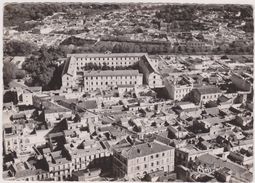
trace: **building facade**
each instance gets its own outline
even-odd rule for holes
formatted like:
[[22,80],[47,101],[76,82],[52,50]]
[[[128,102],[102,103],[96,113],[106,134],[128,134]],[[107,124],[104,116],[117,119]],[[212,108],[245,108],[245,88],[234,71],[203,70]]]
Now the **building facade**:
[[220,96],[222,95],[222,91],[217,87],[215,86],[203,86],[198,88],[197,88],[193,90],[193,99],[195,103],[204,104],[210,101],[217,101]]
[[162,78],[160,74],[157,69],[158,65],[158,59],[152,58],[150,58],[146,55],[144,55],[139,63],[139,67],[141,71],[144,75],[144,83],[148,85],[151,88],[160,88],[164,87]]
[[[112,82],[113,85],[119,85],[140,83],[139,77],[133,77],[129,74],[134,74],[134,76],[137,76],[137,73],[133,73],[128,71],[113,70],[114,68],[119,67],[124,67],[131,66],[137,63],[141,60],[142,56],[147,55],[146,53],[135,53],[129,54],[125,53],[117,54],[68,54],[64,66],[62,73],[62,85],[61,89],[64,91],[68,91],[70,92],[74,89],[89,91],[98,88],[102,89],[111,84],[111,80],[117,80]],[[103,70],[98,74],[94,71],[89,72],[83,70],[89,63],[91,64],[111,67],[111,70]],[[92,81],[99,77],[99,81]],[[84,78],[88,75],[93,78]],[[83,85],[85,85],[85,89]],[[93,73],[95,76],[94,78]],[[98,82],[98,84],[95,83]]]
[[111,71],[107,70],[109,71],[88,71],[84,72],[84,91],[90,91],[98,89],[105,89],[109,86],[115,86],[120,85],[118,86],[125,85],[142,85],[143,83],[143,75],[138,72],[138,70],[123,70]]
[[113,172],[116,177],[125,177],[129,180],[136,177],[142,177],[146,174],[160,170],[162,170],[166,172],[170,172],[174,170],[174,148],[169,146],[163,145],[155,141],[150,143],[144,143],[133,145],[124,144],[114,148],[113,153]]
[[193,88],[192,78],[191,78],[187,76],[180,76],[179,78],[175,78],[169,79],[171,78],[165,78],[164,81],[165,86],[168,93],[168,95],[170,98],[171,99],[180,101],[181,100],[188,94],[190,93]]

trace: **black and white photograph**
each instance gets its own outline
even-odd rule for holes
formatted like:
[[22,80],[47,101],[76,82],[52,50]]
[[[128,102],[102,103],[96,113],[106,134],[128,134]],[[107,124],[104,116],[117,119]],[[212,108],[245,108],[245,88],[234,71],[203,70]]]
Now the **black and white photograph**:
[[2,152],[2,182],[23,181],[27,182],[50,181],[106,182],[110,181],[125,182],[213,182],[246,183],[253,182],[253,110],[254,32],[253,5],[247,2],[233,3],[223,1],[219,3],[194,2],[150,1],[145,2],[123,1],[100,1],[96,2],[82,1],[17,1],[2,1],[2,103],[2,122],[1,126]]

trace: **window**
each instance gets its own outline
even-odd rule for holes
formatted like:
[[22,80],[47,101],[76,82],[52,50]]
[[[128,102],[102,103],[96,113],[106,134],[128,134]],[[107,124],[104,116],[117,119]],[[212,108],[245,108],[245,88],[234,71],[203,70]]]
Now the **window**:
[[159,156],[159,154],[156,154],[156,158],[160,157]]
[[144,161],[146,161],[146,157],[144,157]]
[[137,170],[141,169],[139,168],[141,167],[137,166]]
[[162,153],[162,156],[165,156],[165,153]]
[[154,165],[153,161],[151,164],[152,168]]
[[147,164],[144,164],[144,168],[147,168]]
[[153,155],[151,155],[151,159],[153,159]]
[[159,165],[159,161],[155,162],[158,164],[156,165]]

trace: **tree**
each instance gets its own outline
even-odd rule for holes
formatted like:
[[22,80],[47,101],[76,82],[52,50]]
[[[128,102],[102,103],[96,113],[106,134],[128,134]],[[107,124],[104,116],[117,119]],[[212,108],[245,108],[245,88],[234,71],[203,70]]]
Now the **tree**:
[[57,67],[56,62],[57,56],[45,46],[42,46],[38,52],[36,52],[36,55],[27,58],[23,64],[22,66],[24,70],[25,70],[30,74],[32,79],[28,84],[32,86],[42,86],[44,90],[45,89],[50,89],[53,87],[55,90],[55,84],[58,83],[60,82],[57,80],[61,80],[61,78],[57,77],[54,78],[54,84],[50,84],[53,78],[55,71]]
[[20,69],[16,71],[15,76],[16,79],[23,79],[24,78],[26,74],[24,70],[20,70]]
[[141,27],[139,27],[135,29],[135,33],[143,33],[143,31]]
[[108,70],[108,67],[106,63],[104,62],[103,61],[103,66],[100,68],[103,70]]
[[133,130],[136,132],[141,132],[142,130],[140,126],[137,126],[135,125]]
[[17,96],[17,92],[13,91],[7,91],[6,93],[5,91],[3,98],[3,102],[6,103],[13,102],[13,104],[17,104],[18,101]]
[[16,67],[15,65],[9,62],[4,62],[3,67],[3,77],[4,85],[7,86],[14,78],[15,80]]
[[4,44],[4,55],[9,56],[25,56],[30,54],[37,49],[36,45],[32,44],[28,42],[22,41],[24,42],[20,41],[13,40],[13,41],[8,42]]

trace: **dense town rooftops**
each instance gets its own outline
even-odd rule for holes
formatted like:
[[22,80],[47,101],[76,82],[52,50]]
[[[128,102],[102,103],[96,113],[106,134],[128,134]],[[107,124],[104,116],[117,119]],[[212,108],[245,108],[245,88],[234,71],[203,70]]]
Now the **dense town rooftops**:
[[138,157],[142,157],[157,153],[167,151],[175,148],[168,146],[160,144],[156,142],[151,142],[149,143],[145,143],[130,145],[132,144],[126,144],[119,146],[115,147],[116,149],[116,151],[120,152],[125,158],[129,159],[133,159]]
[[85,77],[89,76],[93,77],[98,76],[134,76],[143,75],[141,74],[140,74],[138,70],[118,70],[114,71],[110,70],[106,70],[104,71],[85,71],[84,74]]

